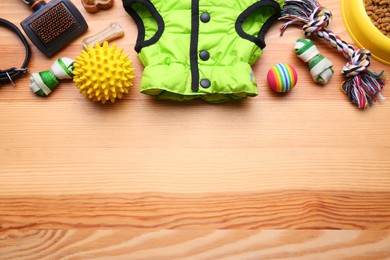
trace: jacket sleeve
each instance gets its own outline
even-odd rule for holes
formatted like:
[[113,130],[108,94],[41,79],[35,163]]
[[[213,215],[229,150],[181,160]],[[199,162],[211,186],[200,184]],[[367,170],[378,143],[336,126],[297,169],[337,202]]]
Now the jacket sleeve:
[[236,21],[235,28],[239,36],[256,44],[259,48],[263,49],[266,45],[264,39],[266,33],[272,25],[276,22],[280,15],[281,11],[281,7],[279,3],[273,0],[262,0],[255,3],[243,11],[239,16]]
[[138,29],[138,33],[137,40],[135,46],[135,50],[138,54],[144,46],[145,47],[155,44],[159,40],[163,33],[164,29],[164,22],[162,16],[158,12],[153,4],[150,0],[122,0],[123,6],[126,11],[133,19],[136,24]]

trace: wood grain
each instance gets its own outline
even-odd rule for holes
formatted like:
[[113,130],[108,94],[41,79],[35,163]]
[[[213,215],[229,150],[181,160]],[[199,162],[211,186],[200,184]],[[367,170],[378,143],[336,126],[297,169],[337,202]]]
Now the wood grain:
[[259,231],[225,230],[150,230],[145,232],[140,230],[82,230],[41,230],[15,231],[0,235],[0,241],[4,241],[9,250],[5,251],[0,248],[0,257],[7,259],[157,259],[167,260],[172,259],[287,259],[291,260],[332,259],[360,260],[375,259],[390,259],[390,252],[387,248],[390,243],[390,236],[389,231],[334,231],[330,230],[322,231]]
[[[36,97],[28,88],[28,75],[18,80],[16,86],[6,85],[0,87],[0,259],[301,259],[390,259],[390,102],[376,103],[371,109],[359,110],[351,104],[340,88],[344,78],[339,71],[346,62],[342,56],[323,42],[315,41],[319,51],[334,63],[335,74],[327,86],[319,86],[313,83],[307,67],[291,50],[296,39],[304,36],[299,29],[289,28],[283,37],[279,36],[279,23],[271,28],[265,38],[267,45],[261,58],[253,66],[260,96],[239,102],[213,105],[200,101],[182,103],[157,101],[138,92],[143,69],[134,50],[137,28],[122,6],[121,1],[117,0],[111,9],[94,14],[86,13],[80,1],[73,1],[89,24],[88,32],[74,41],[52,58],[47,58],[31,45],[33,53],[29,68],[30,73],[48,69],[55,59],[65,56],[74,58],[82,51],[82,38],[95,34],[112,22],[120,22],[126,36],[115,41],[133,61],[136,78],[128,96],[114,104],[104,106],[92,103],[80,94],[72,82],[64,82],[47,98]],[[297,69],[299,76],[298,85],[288,95],[280,96],[269,90],[266,81],[267,69],[279,62],[289,63]],[[25,51],[16,36],[0,26],[0,69],[21,65]],[[0,1],[0,16],[18,25],[32,12],[20,1]],[[342,23],[339,1],[330,0],[323,3],[333,14],[331,29],[345,41],[352,42]],[[370,69],[390,74],[389,67],[372,60]],[[389,96],[387,85],[382,94]]]
[[259,229],[329,229],[333,230],[350,229],[367,229],[384,230],[390,228],[390,192],[366,192],[362,194],[358,192],[328,191],[296,191],[266,193],[228,194],[230,193],[194,195],[164,194],[160,193],[152,194],[115,194],[94,196],[90,195],[77,195],[42,197],[0,197],[1,219],[0,231],[27,229],[51,229],[55,227],[63,229],[88,228],[98,229],[105,228],[164,229],[242,229],[246,230]]

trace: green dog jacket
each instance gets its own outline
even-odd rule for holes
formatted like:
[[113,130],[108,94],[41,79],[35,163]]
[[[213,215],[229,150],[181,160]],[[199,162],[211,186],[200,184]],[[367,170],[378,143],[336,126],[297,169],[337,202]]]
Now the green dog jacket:
[[144,68],[141,84],[141,92],[162,99],[185,101],[200,97],[209,102],[221,102],[229,100],[240,100],[248,96],[252,97],[257,95],[257,84],[251,65],[260,57],[265,46],[264,37],[269,28],[278,18],[285,0],[224,0],[123,0],[123,5],[128,14],[132,17],[137,26],[138,32],[135,49]]

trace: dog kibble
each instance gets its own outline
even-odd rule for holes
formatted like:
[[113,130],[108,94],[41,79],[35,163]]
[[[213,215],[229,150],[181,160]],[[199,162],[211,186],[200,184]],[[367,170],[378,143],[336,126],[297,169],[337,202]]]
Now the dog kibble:
[[390,38],[390,0],[365,0],[365,7],[367,14],[370,18],[374,25],[385,35]]

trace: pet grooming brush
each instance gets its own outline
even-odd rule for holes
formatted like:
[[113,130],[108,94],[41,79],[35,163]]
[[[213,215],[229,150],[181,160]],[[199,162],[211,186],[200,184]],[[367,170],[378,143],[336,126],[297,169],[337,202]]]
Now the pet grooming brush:
[[29,5],[34,12],[33,14],[21,22],[21,25],[27,35],[37,48],[48,57],[50,57],[69,43],[87,30],[88,26],[85,20],[77,8],[72,3],[70,0],[53,0],[47,4],[44,0],[21,0],[25,3]]

